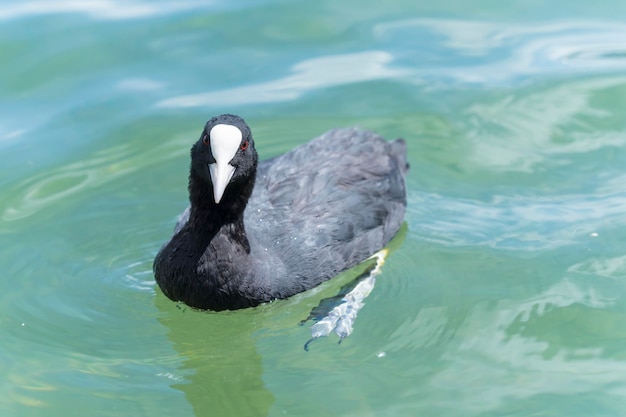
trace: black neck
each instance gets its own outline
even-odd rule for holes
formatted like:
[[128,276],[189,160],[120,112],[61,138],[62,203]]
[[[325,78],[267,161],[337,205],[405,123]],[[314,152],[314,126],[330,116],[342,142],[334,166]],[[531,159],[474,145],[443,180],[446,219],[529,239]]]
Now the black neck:
[[229,184],[220,202],[215,204],[213,193],[212,183],[200,177],[192,171],[189,178],[189,190],[191,207],[189,225],[196,230],[202,230],[209,234],[213,234],[225,226],[230,234],[249,251],[249,245],[246,235],[243,220],[243,214],[254,185],[256,174],[254,173],[244,181]]

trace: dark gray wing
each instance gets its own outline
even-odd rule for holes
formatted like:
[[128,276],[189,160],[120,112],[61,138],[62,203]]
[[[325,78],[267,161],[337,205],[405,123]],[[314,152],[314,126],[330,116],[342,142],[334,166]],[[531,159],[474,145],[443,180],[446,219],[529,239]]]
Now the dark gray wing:
[[406,202],[404,176],[407,169],[405,143],[401,140],[388,142],[371,132],[354,129],[337,129],[329,132],[283,155],[260,164],[254,191],[245,214],[246,229],[252,246],[280,257],[290,275],[300,276],[303,287],[310,287],[312,282],[318,283],[362,261],[386,245],[397,232],[403,220]]

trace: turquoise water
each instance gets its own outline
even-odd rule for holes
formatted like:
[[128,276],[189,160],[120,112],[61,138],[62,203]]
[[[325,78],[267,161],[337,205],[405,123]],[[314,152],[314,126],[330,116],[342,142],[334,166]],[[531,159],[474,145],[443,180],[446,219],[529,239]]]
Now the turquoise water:
[[[6,1],[0,10],[0,246],[0,414],[4,416],[122,416],[133,415],[220,416],[614,416],[626,414],[626,26],[626,2],[436,2],[278,1],[184,2],[96,0],[82,1]],[[225,111],[240,114],[251,124],[262,158],[279,154],[330,128],[357,125],[409,141],[411,166],[406,226],[356,321],[354,333],[339,345],[335,336],[316,340],[308,353],[302,348],[310,335],[308,325],[299,325],[320,297],[336,293],[345,276],[315,292],[250,310],[220,313],[199,313],[170,302],[156,289],[150,263],[186,204],[187,152],[208,117]]]

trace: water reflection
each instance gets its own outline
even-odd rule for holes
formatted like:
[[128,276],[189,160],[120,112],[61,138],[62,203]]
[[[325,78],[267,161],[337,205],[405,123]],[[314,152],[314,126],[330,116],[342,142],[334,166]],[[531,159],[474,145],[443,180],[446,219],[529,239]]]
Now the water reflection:
[[198,416],[266,416],[274,400],[273,394],[264,387],[262,360],[256,349],[256,345],[253,334],[263,326],[263,315],[254,309],[231,312],[210,313],[194,311],[190,309],[178,307],[159,292],[156,298],[156,304],[162,314],[158,320],[169,329],[168,337],[183,360],[180,372],[186,376],[183,381],[174,381],[172,387],[182,391]]

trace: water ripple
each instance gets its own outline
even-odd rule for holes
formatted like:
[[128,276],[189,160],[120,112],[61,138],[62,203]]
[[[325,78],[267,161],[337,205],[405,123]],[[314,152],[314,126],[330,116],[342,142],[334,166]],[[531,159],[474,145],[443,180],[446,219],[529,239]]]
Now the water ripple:
[[44,0],[33,0],[4,5],[0,11],[0,20],[6,20],[53,14],[84,14],[91,18],[98,19],[114,20],[143,18],[194,9],[208,2],[186,1],[155,4],[135,1],[123,2],[112,0],[91,0],[87,1],[73,0],[52,1]]
[[267,82],[242,86],[230,89],[172,97],[159,102],[157,106],[178,108],[207,106],[217,102],[221,106],[232,106],[256,103],[265,103],[295,100],[305,93],[313,90],[340,85],[380,79],[392,78],[402,75],[405,71],[398,69],[393,69],[389,65],[393,59],[391,54],[383,51],[367,51],[338,55],[317,57],[299,62],[292,67],[292,75],[282,78]]
[[[617,297],[610,289],[602,293],[596,290],[593,285],[585,286],[566,278],[539,295],[523,301],[506,300],[500,301],[497,306],[477,305],[467,318],[444,356],[447,366],[430,381],[434,392],[446,398],[455,398],[455,403],[472,415],[496,409],[513,399],[524,399],[539,395],[584,393],[599,390],[618,397],[626,391],[623,376],[626,371],[626,362],[608,357],[600,346],[591,345],[566,347],[553,342],[550,326],[561,326],[564,322],[554,315],[567,313],[570,321],[575,320],[584,326],[576,331],[583,332],[591,330],[585,316],[592,314],[608,314]],[[459,375],[471,375],[472,383],[468,384]],[[523,378],[523,383],[515,382],[516,377]],[[615,314],[613,319],[618,320],[619,315]],[[546,322],[555,320],[551,325]]]
[[506,22],[492,22],[420,18],[387,22],[376,25],[372,33],[377,39],[387,42],[408,42],[419,37],[433,41],[433,37],[423,34],[429,32],[437,35],[436,40],[443,37],[442,46],[459,55],[454,58],[466,61],[464,65],[455,65],[434,68],[422,65],[421,74],[437,78],[452,78],[462,82],[481,83],[493,83],[499,81],[506,81],[518,76],[575,71],[579,72],[617,70],[626,70],[626,24],[601,21],[565,21],[525,24]]
[[626,192],[601,196],[573,195],[565,195],[545,197],[527,196],[496,196],[488,202],[468,199],[451,198],[436,194],[414,195],[410,199],[419,203],[409,204],[410,217],[423,220],[411,227],[412,233],[418,234],[423,239],[453,246],[474,245],[482,245],[502,249],[530,251],[553,249],[564,246],[581,243],[600,236],[598,232],[608,226],[626,225]]
[[612,280],[623,281],[626,277],[626,255],[621,256],[606,258],[594,258],[575,264],[568,268],[568,272],[580,274],[587,276],[607,278]]
[[40,211],[87,189],[94,188],[136,171],[143,169],[147,166],[187,152],[187,138],[181,136],[173,140],[164,141],[140,152],[133,148],[131,144],[125,144],[112,147],[96,152],[93,156],[52,169],[38,173],[21,181],[8,189],[4,200],[0,205],[0,219],[6,222],[10,222],[26,218]]
[[[530,172],[540,163],[568,163],[563,160],[556,161],[554,157],[571,154],[582,154],[608,147],[620,148],[626,146],[626,137],[621,126],[616,126],[615,130],[598,130],[591,121],[604,121],[616,113],[615,109],[605,108],[592,104],[596,95],[608,89],[620,88],[626,85],[626,77],[619,76],[575,81],[534,92],[520,94],[474,104],[467,109],[466,114],[468,121],[464,126],[465,134],[472,147],[469,157],[471,161],[482,168],[500,171],[519,171]],[[564,129],[569,132],[566,140],[555,140]]]

